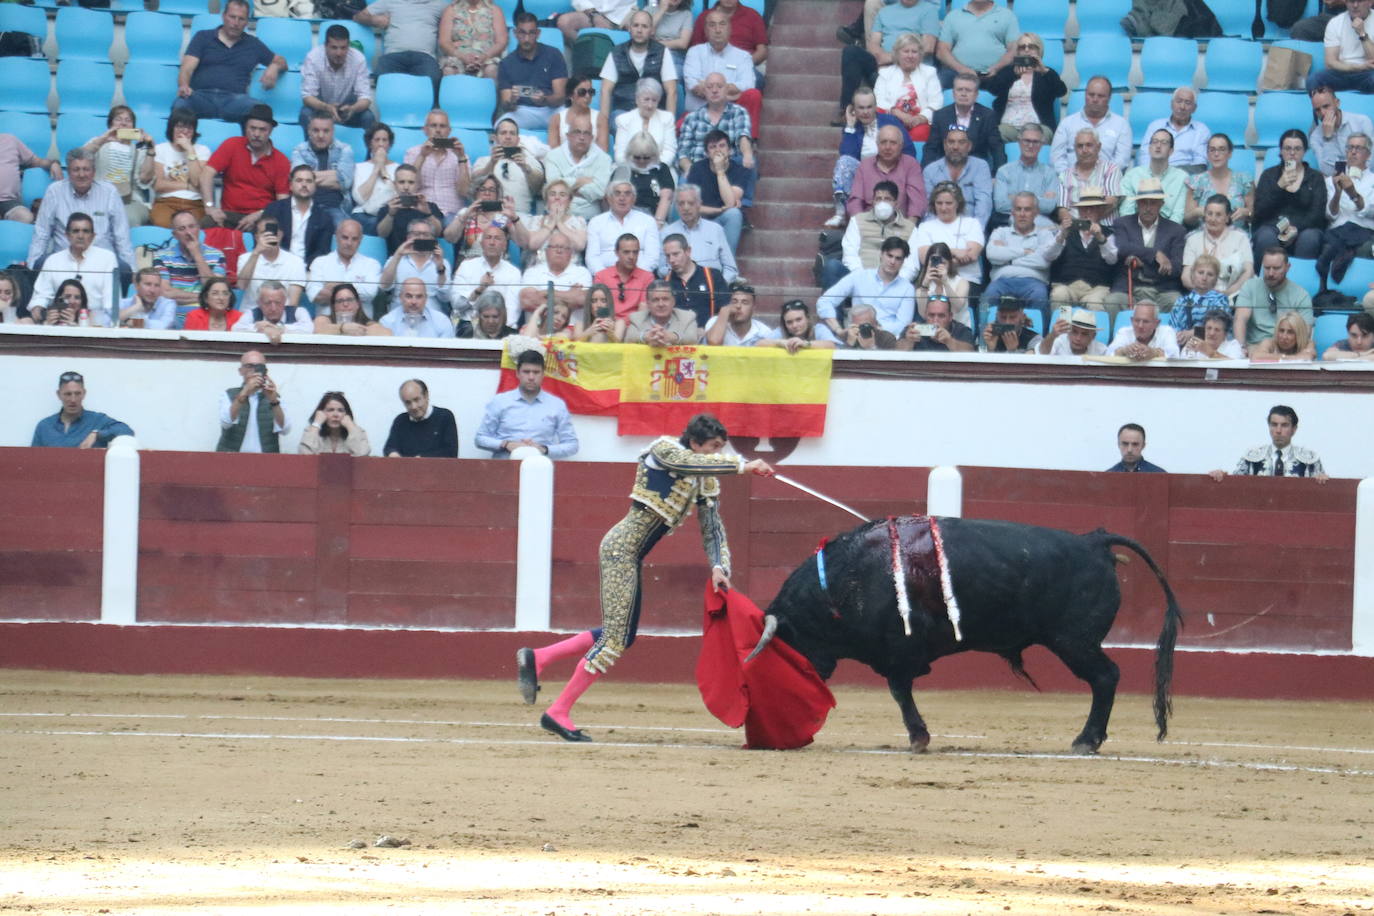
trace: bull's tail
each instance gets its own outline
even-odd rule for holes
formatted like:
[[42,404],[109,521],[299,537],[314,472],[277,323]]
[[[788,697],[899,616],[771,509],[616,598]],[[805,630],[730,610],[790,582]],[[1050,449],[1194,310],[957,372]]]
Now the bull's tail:
[[1106,547],[1117,546],[1125,547],[1140,556],[1155,574],[1166,597],[1167,606],[1163,625],[1156,648],[1154,711],[1158,729],[1157,740],[1162,740],[1167,736],[1168,719],[1172,712],[1171,685],[1173,670],[1173,656],[1179,630],[1183,621],[1181,609],[1169,583],[1161,569],[1142,545],[1123,535],[1102,531],[1101,536]]

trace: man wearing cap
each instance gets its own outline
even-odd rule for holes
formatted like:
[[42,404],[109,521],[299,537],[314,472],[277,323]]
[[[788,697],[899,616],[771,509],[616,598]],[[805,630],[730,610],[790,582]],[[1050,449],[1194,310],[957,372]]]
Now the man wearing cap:
[[1149,176],[1140,182],[1139,192],[1134,196],[1136,213],[1116,219],[1112,226],[1118,253],[1117,275],[1106,303],[1110,312],[1131,307],[1130,297],[1132,290],[1128,282],[1128,272],[1136,271],[1133,291],[1134,303],[1155,303],[1162,311],[1170,311],[1182,292],[1180,277],[1186,233],[1182,225],[1162,217],[1161,210],[1165,200],[1164,190],[1157,179]]
[[64,447],[79,448],[106,447],[113,438],[123,435],[133,436],[134,432],[129,426],[102,413],[84,410],[83,403],[86,392],[83,377],[77,372],[63,372],[59,378],[57,394],[63,406],[59,412],[42,420],[36,425],[31,443],[32,447]]
[[1149,141],[1146,147],[1148,159],[1145,164],[1131,168],[1122,176],[1121,189],[1124,198],[1117,212],[1123,217],[1136,211],[1134,198],[1143,182],[1152,178],[1158,181],[1163,191],[1165,199],[1161,212],[1165,219],[1182,225],[1188,192],[1186,172],[1170,164],[1174,148],[1174,136],[1168,129],[1160,128],[1148,134]]
[[1106,351],[1108,356],[1121,356],[1134,361],[1144,361],[1179,356],[1176,333],[1171,327],[1160,322],[1158,307],[1148,301],[1136,305],[1131,315],[1129,325],[1119,329]]
[[1068,208],[1062,209],[1058,237],[1064,246],[1050,268],[1051,287],[1050,294],[1052,306],[1079,304],[1093,310],[1106,311],[1118,256],[1116,242],[1111,228],[1102,223],[1109,206],[1100,187],[1088,186],[1082,189],[1074,201],[1078,215],[1076,219]]
[[218,28],[195,32],[183,53],[177,80],[177,97],[172,107],[190,109],[199,117],[238,121],[259,103],[247,93],[253,70],[260,64],[266,67],[259,81],[264,90],[273,90],[279,74],[288,68],[283,56],[273,54],[261,40],[245,31],[251,11],[248,0],[227,0],[223,5],[222,22]]
[[1012,206],[1012,225],[1000,227],[992,232],[985,253],[991,266],[991,281],[983,295],[984,301],[995,303],[1004,295],[1011,295],[1023,300],[1031,308],[1042,312],[1049,307],[1048,281],[1051,265],[1063,250],[1067,234],[1048,227],[1037,227],[1038,201],[1032,192],[1025,191],[1015,195]]
[[1040,342],[1038,350],[1042,355],[1061,356],[1103,355],[1107,349],[1097,338],[1097,326],[1094,313],[1085,309],[1079,308],[1073,310],[1069,319],[1057,318],[1047,334]]
[[1146,435],[1143,427],[1135,423],[1126,423],[1118,429],[1117,443],[1122,460],[1107,469],[1107,472],[1127,472],[1166,473],[1164,469],[1144,459],[1143,452],[1146,442]]
[[[215,151],[202,171],[201,184],[202,197],[207,203],[204,227],[224,226],[245,232],[252,231],[266,206],[275,200],[286,198],[290,190],[290,163],[286,156],[274,148],[270,135],[277,123],[269,105],[256,104],[243,120],[243,136],[227,138]],[[223,185],[220,208],[209,204],[214,198],[214,178],[222,175]]]

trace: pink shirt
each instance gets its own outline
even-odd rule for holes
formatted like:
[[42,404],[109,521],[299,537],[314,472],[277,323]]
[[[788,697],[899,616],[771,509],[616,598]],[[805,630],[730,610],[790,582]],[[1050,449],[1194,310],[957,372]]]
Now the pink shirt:
[[927,197],[922,169],[918,161],[911,156],[900,155],[896,166],[888,173],[878,167],[876,156],[864,158],[855,173],[846,210],[851,217],[871,209],[874,186],[883,181],[893,181],[899,189],[897,207],[908,218],[919,221],[926,211]]
[[[460,159],[453,150],[443,150],[443,156],[427,155],[419,169],[420,189],[427,199],[442,211],[446,222],[453,218],[465,203],[457,192],[456,182]],[[406,151],[404,163],[415,165],[419,160],[421,146],[417,145]]]
[[16,137],[10,134],[0,133],[0,201],[8,201],[20,199],[22,191],[21,169],[34,165],[38,157]]

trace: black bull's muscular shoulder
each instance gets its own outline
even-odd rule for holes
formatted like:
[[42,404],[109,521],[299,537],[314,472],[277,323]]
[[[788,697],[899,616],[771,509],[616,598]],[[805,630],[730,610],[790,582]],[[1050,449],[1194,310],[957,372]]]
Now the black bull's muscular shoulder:
[[[1101,648],[1121,604],[1112,546],[1121,546],[1139,554],[1157,576],[1167,601],[1156,657],[1155,714],[1161,739],[1167,731],[1172,657],[1182,613],[1166,578],[1144,548],[1129,538],[1100,529],[1084,535],[1009,522],[908,516],[861,525],[824,546],[823,557],[812,556],[791,574],[767,611],[776,621],[776,635],[807,657],[822,677],[829,678],[840,658],[859,660],[884,677],[902,712],[913,750],[925,750],[930,736],[911,695],[912,680],[928,672],[934,659],[969,650],[993,652],[1007,659],[1020,675],[1022,652],[1031,645],[1044,645],[1093,690],[1091,712],[1073,748],[1094,753],[1104,740],[1120,671]],[[958,639],[944,598],[932,521],[936,522],[958,610],[960,630]],[[894,532],[901,545],[901,568],[911,608],[909,636],[905,632],[895,589],[892,543]]]

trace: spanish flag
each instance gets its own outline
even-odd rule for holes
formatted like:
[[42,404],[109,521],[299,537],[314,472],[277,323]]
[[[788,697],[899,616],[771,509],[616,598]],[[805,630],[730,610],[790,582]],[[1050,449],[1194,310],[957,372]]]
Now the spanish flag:
[[[619,435],[677,435],[695,413],[714,413],[733,435],[755,437],[817,437],[823,435],[832,363],[830,350],[803,350],[793,355],[780,348],[683,346],[656,348],[642,345],[580,343],[557,337],[541,340],[546,355],[544,389],[564,399],[571,413],[617,417]],[[502,356],[499,392],[517,387],[514,362],[507,350]]]
[[620,435],[677,434],[696,413],[707,412],[716,415],[733,435],[757,437],[814,437],[823,435],[832,363],[830,350],[802,350],[793,355],[780,348],[681,346],[662,348],[626,345],[618,417]]

